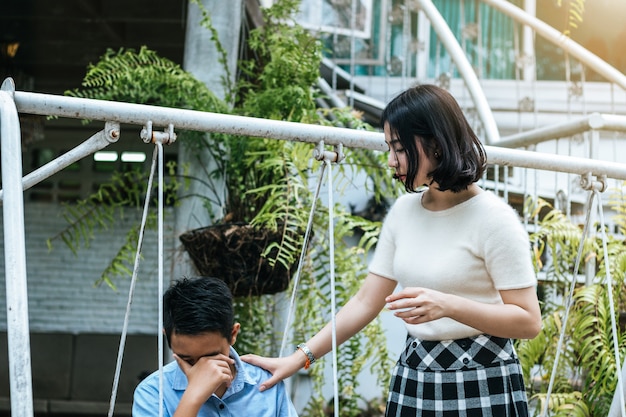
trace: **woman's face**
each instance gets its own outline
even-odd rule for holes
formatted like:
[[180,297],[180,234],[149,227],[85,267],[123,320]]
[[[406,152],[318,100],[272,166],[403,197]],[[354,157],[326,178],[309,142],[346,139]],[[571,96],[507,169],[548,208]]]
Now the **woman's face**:
[[[396,171],[393,177],[405,183],[407,178],[408,165],[407,154],[396,134],[392,132],[387,122],[384,126],[385,139],[389,147],[388,166]],[[435,167],[434,161],[426,154],[419,140],[416,139],[416,147],[419,155],[418,170],[412,189],[416,189],[422,186],[431,186],[432,180],[428,175]]]

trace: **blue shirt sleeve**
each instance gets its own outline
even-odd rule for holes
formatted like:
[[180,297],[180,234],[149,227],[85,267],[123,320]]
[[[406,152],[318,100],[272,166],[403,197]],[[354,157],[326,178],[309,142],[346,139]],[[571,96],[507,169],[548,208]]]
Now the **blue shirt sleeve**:
[[284,383],[280,382],[277,386],[278,391],[276,395],[277,402],[276,407],[277,412],[276,415],[278,417],[298,417],[298,415],[293,404],[291,400],[287,394]]
[[[132,409],[132,417],[139,417],[158,416],[159,412],[159,396],[158,385],[151,384],[145,380],[139,384],[135,390],[134,395]],[[163,414],[166,417],[170,415],[164,407]]]

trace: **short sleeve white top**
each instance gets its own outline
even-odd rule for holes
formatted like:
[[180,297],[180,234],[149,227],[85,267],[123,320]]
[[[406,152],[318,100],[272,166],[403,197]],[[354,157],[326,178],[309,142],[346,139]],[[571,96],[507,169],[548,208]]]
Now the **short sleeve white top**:
[[[483,191],[470,199],[449,209],[438,211],[427,210],[422,204],[422,193],[406,194],[397,199],[385,219],[374,255],[369,267],[370,272],[397,281],[402,287],[424,287],[486,303],[503,303],[498,290],[520,289],[536,285],[536,277],[532,263],[528,234],[524,229],[515,210],[492,192]],[[443,318],[431,322],[415,325],[407,324],[408,334],[424,340],[448,340],[474,336],[482,332],[449,318]]]

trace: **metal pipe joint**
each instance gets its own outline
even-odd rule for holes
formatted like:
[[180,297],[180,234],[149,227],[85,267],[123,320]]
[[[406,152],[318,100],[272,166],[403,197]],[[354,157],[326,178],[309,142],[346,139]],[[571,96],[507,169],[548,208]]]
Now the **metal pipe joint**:
[[177,138],[174,128],[173,124],[169,124],[167,129],[162,132],[153,130],[153,124],[151,120],[148,120],[145,125],[140,134],[141,139],[146,143],[151,143],[171,144],[175,142]]

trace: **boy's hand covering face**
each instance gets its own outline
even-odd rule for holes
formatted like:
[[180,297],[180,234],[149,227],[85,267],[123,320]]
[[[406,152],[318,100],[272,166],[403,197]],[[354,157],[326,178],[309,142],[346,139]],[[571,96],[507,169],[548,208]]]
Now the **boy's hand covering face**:
[[[234,360],[229,357],[230,347],[230,342],[218,332],[211,332],[195,335],[171,334],[171,348],[178,365],[188,378],[188,385],[184,396],[190,398],[199,403],[203,403],[214,393],[221,397],[232,382],[235,376]],[[234,341],[238,330],[238,325],[233,329]]]
[[231,358],[222,354],[211,356],[204,356],[199,358],[193,365],[175,355],[174,356],[178,364],[188,378],[188,385],[185,394],[194,398],[203,403],[214,393],[219,396],[229,387],[234,378],[234,374],[233,370],[234,362]]

